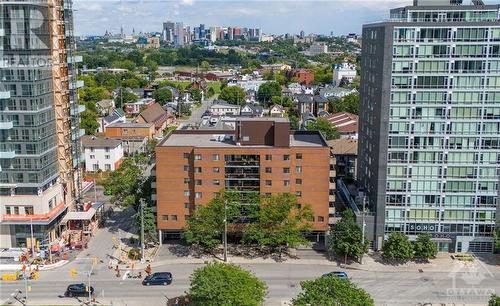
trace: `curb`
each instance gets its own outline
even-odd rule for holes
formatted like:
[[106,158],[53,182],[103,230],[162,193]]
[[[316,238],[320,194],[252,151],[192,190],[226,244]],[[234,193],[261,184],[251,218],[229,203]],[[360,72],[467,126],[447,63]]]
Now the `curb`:
[[61,267],[65,265],[70,261],[67,260],[62,260],[56,263],[51,265],[47,265],[39,266],[39,270],[42,271],[50,270],[55,269]]

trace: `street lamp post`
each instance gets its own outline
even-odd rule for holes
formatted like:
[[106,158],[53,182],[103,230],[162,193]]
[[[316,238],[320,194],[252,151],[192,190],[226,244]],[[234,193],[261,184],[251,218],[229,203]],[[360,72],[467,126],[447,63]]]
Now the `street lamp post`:
[[30,217],[30,226],[31,242],[31,253],[32,253],[31,255],[34,259],[35,255],[34,241],[33,226],[33,219],[34,218]]
[[225,198],[224,203],[224,233],[223,237],[224,251],[224,255],[223,253],[224,258],[224,262],[227,262],[227,201]]

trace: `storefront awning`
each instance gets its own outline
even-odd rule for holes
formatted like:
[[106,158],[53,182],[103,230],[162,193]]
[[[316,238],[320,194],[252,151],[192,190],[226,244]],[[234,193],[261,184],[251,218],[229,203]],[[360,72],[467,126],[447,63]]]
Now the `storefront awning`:
[[80,211],[77,212],[75,211],[68,212],[64,218],[63,219],[63,223],[73,220],[91,220],[94,215],[95,215],[96,211],[94,208],[90,208],[90,209],[84,212]]

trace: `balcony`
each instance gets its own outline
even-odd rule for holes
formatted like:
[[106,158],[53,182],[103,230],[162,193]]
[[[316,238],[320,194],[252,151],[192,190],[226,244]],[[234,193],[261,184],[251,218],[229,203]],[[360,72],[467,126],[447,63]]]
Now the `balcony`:
[[15,151],[0,151],[0,159],[10,159],[14,158],[16,154],[15,155]]
[[157,195],[156,194],[152,194],[151,196],[151,200],[154,201],[158,200],[157,199]]
[[329,195],[329,202],[335,202],[335,195]]
[[2,223],[11,224],[27,224],[32,222],[36,224],[50,224],[51,221],[65,211],[66,209],[64,202],[62,202],[55,207],[49,212],[44,214],[22,215],[2,215],[1,219]]
[[10,99],[11,97],[10,91],[0,91],[0,99]]
[[86,109],[85,105],[77,105],[79,106],[75,109],[74,107],[71,108],[70,113],[73,116],[80,113],[84,112]]
[[13,128],[13,122],[11,121],[7,121],[9,122],[0,122],[0,130],[8,130]]
[[156,189],[156,182],[152,182],[151,185],[151,187],[152,189]]
[[74,83],[69,83],[69,89],[72,90],[77,89],[83,87],[84,87],[84,82],[85,81],[79,80]]

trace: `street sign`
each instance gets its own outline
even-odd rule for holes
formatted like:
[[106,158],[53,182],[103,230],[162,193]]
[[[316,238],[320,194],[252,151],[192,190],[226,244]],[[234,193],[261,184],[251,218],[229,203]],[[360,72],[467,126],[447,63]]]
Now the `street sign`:
[[73,269],[70,269],[69,273],[71,277],[76,277],[77,273],[78,274],[76,269],[75,268],[71,268]]

